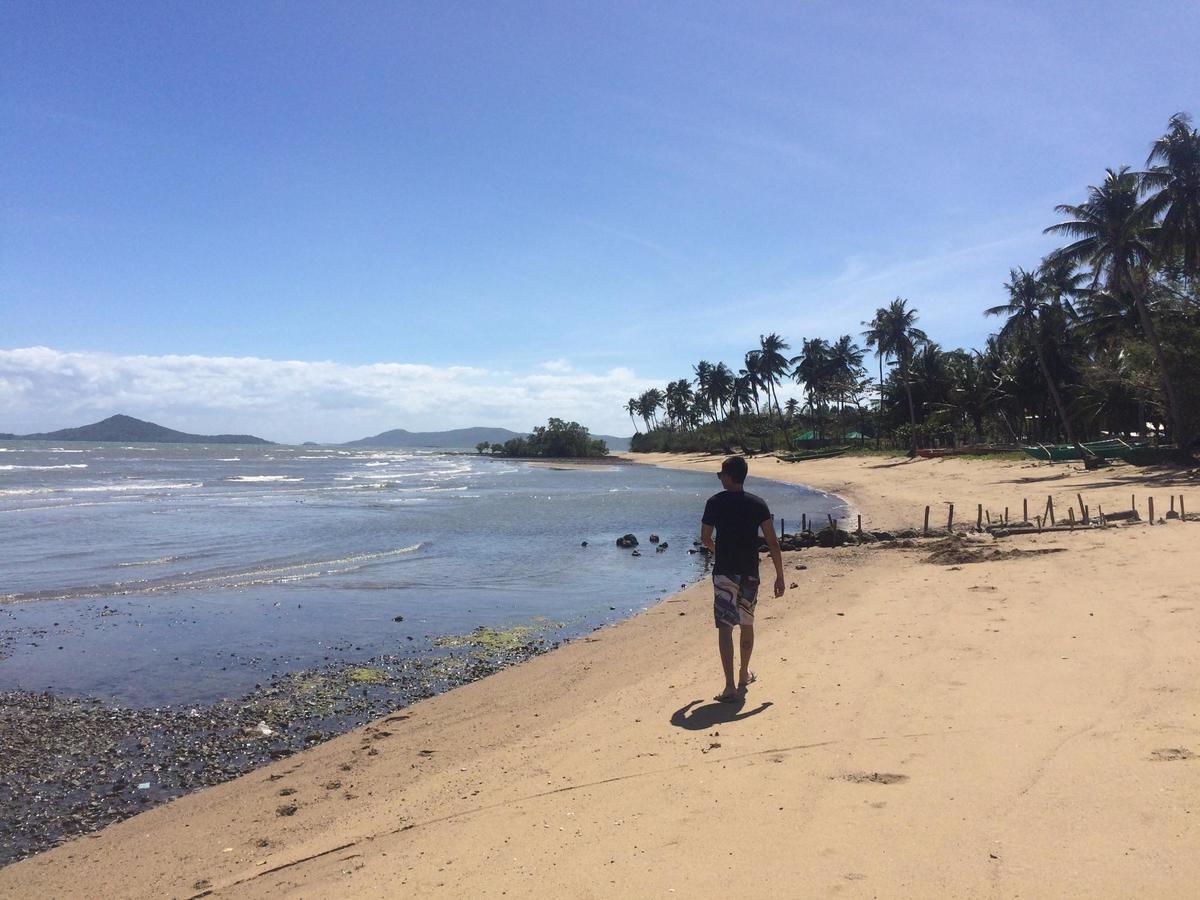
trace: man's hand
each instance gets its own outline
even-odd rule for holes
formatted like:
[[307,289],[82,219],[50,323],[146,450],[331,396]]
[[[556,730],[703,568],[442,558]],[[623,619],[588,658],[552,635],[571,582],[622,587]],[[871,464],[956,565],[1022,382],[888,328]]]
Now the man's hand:
[[774,596],[777,598],[782,596],[785,590],[785,585],[781,552],[777,537],[774,530],[772,520],[768,519],[760,524],[760,529],[767,544],[776,573],[776,578],[774,588]]

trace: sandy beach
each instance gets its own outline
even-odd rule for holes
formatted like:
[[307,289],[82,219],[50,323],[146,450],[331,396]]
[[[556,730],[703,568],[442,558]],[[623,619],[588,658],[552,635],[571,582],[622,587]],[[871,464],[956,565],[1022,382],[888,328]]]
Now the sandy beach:
[[[1062,518],[1080,493],[1093,514],[1128,509],[1133,495],[1144,519],[1151,495],[1159,517],[1183,493],[1193,520],[1006,538],[973,537],[952,566],[930,562],[933,540],[786,553],[787,594],[760,602],[754,668],[760,676],[741,707],[711,702],[720,685],[708,581],[688,587],[639,616],[229,782],[180,799],[0,871],[2,897],[780,896],[1194,896],[1200,869],[1200,606],[1196,598],[1200,505],[1196,473],[990,461],[844,457],[789,465],[767,458],[751,460],[751,475],[808,484],[845,497],[870,529],[920,527],[925,505],[938,526],[955,503],[957,524],[974,525],[978,503],[993,516],[1040,512],[1050,494]],[[719,457],[651,455],[638,462],[717,471]]]

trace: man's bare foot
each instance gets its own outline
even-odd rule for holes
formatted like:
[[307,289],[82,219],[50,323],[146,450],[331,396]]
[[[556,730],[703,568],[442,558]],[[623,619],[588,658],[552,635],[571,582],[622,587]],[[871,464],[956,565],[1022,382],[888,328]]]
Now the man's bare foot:
[[737,689],[739,693],[744,693],[748,690],[748,686],[757,680],[756,672],[750,671],[740,681]]
[[715,696],[713,699],[719,702],[728,703],[737,702],[741,697],[741,691],[733,688],[727,688],[724,692]]

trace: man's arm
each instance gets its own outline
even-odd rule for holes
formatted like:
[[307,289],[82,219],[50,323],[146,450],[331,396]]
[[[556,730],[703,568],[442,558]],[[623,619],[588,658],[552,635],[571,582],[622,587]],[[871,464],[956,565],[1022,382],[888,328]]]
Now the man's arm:
[[769,518],[760,524],[760,528],[767,544],[775,567],[776,577],[774,588],[774,596],[779,597],[783,595],[785,588],[781,550],[773,526],[773,521]]
[[703,522],[700,536],[702,545],[711,553],[715,554],[715,544],[713,536],[714,526]]

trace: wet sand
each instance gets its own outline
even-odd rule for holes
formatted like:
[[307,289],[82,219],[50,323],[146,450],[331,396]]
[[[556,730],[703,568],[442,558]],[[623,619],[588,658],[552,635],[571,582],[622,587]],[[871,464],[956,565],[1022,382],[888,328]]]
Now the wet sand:
[[[1174,521],[998,540],[957,546],[949,565],[933,540],[786,553],[787,594],[759,606],[758,680],[740,708],[710,701],[720,686],[708,585],[696,584],[636,617],[227,783],[189,796],[0,871],[0,896],[643,896],[846,895],[1193,896],[1200,870],[1200,604],[1195,598],[1200,521]],[[1195,475],[962,460],[918,461],[844,458],[790,465],[754,459],[751,474],[804,482],[841,494],[857,506],[868,529],[919,525],[924,506],[955,503],[959,522],[973,525],[974,509],[1043,505],[1051,492],[1060,511],[1077,498],[1111,512],[1153,494],[1161,516],[1170,493],[1182,493],[1200,514]],[[717,469],[719,457],[653,459],[655,463]]]

